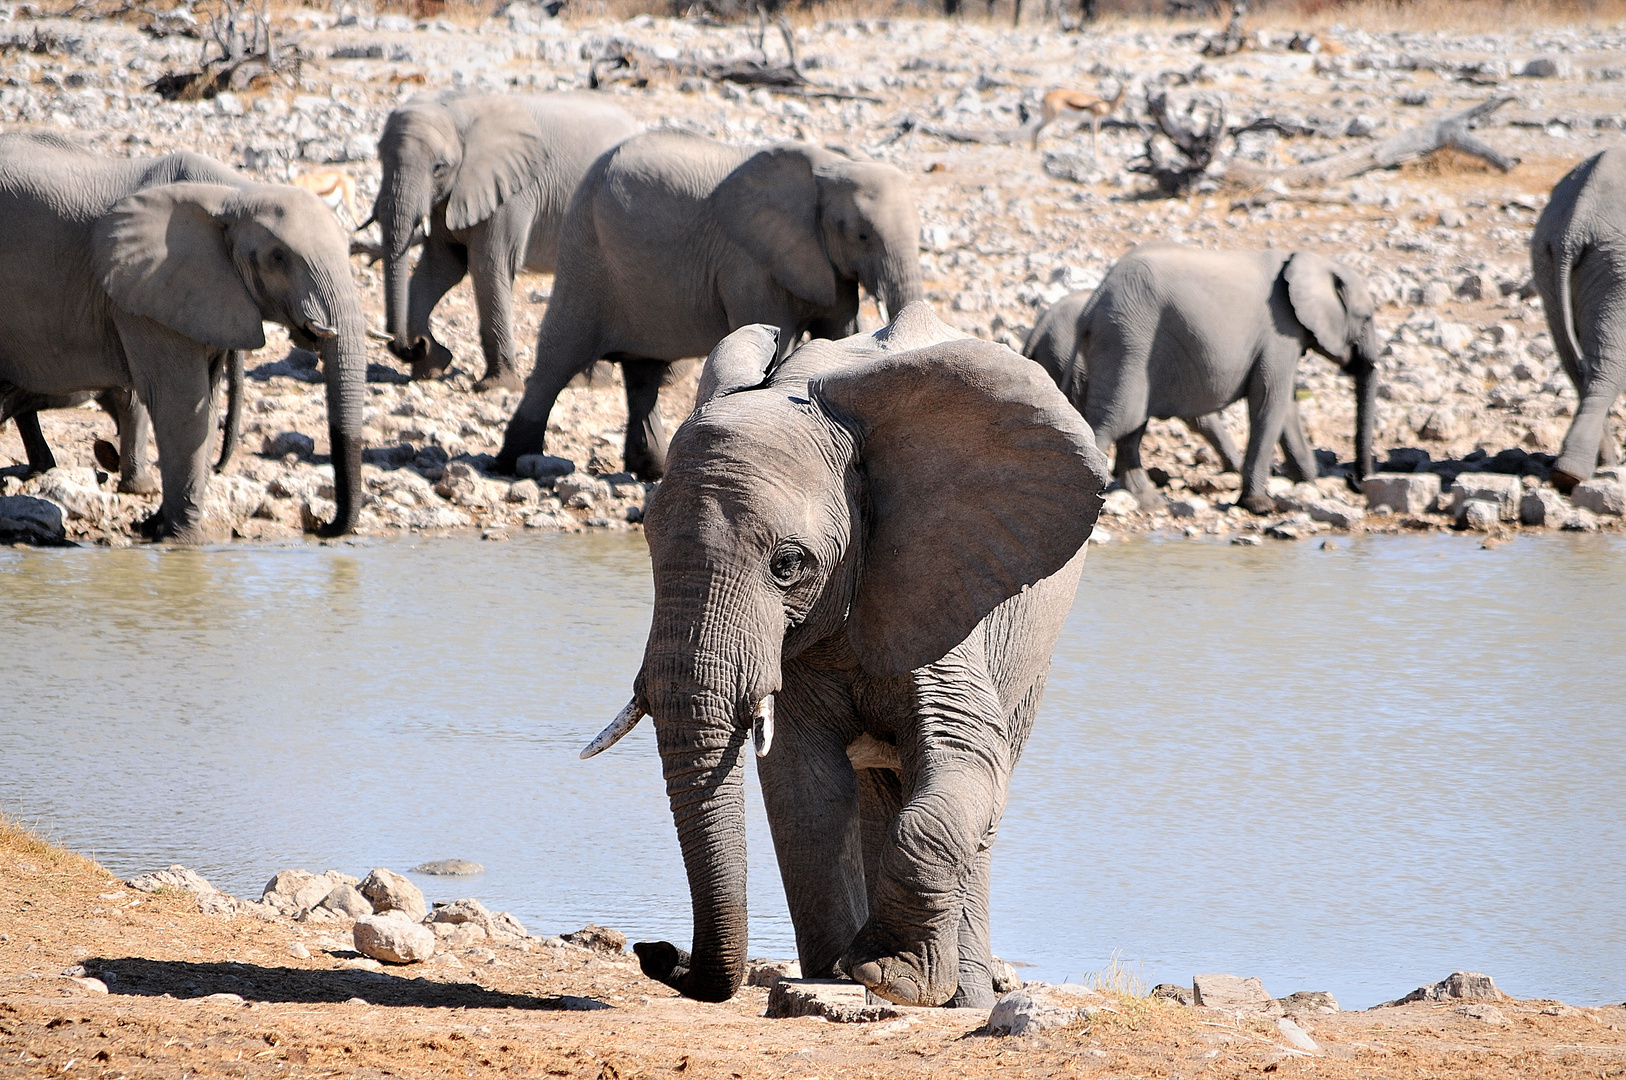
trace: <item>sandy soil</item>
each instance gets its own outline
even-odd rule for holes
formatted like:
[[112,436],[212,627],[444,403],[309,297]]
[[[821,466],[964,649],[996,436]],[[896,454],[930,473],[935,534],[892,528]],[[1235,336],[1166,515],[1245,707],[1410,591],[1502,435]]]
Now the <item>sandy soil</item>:
[[[298,81],[199,103],[163,102],[146,88],[159,74],[196,63],[197,41],[142,33],[140,16],[120,21],[59,20],[0,4],[0,123],[67,130],[101,152],[123,155],[196,148],[271,181],[326,167],[354,174],[364,214],[379,180],[373,143],[391,107],[415,93],[449,87],[527,91],[586,86],[594,59],[623,53],[634,59],[604,90],[643,123],[687,128],[739,143],[801,138],[894,164],[909,174],[920,212],[927,295],[945,318],[973,334],[1017,345],[1044,307],[1071,289],[1091,287],[1122,252],[1144,240],[1173,238],[1212,247],[1310,248],[1349,262],[1371,280],[1388,349],[1381,376],[1378,451],[1421,446],[1438,462],[1509,450],[1554,454],[1575,404],[1574,390],[1558,367],[1538,302],[1519,293],[1528,276],[1528,232],[1553,182],[1575,163],[1621,137],[1620,27],[1579,25],[1474,27],[1472,33],[1318,27],[1319,54],[1292,51],[1290,15],[1256,17],[1252,47],[1229,57],[1204,57],[1199,48],[1214,26],[1108,22],[1087,32],[912,18],[828,19],[796,28],[798,55],[811,80],[859,99],[804,99],[695,78],[695,65],[751,54],[750,27],[664,19],[551,21],[521,2],[482,22],[285,9],[277,26],[306,56]],[[1109,93],[1123,79],[1132,87],[1116,120],[1141,121],[1155,93],[1224,95],[1233,127],[1261,117],[1286,118],[1317,133],[1286,138],[1265,130],[1239,136],[1226,151],[1267,169],[1327,156],[1501,94],[1513,97],[1479,132],[1492,145],[1523,160],[1510,174],[1458,155],[1368,175],[1312,194],[1332,201],[1238,205],[1238,190],[1204,190],[1180,199],[1145,198],[1149,180],[1130,170],[1146,139],[1132,127],[1105,127],[1092,157],[1087,130],[1050,129],[1039,147],[959,143],[923,131],[1009,130],[1054,85]],[[444,484],[435,459],[369,463],[363,529],[635,527],[643,489],[624,483],[599,489],[588,507],[484,473],[516,398],[467,392],[481,368],[471,293],[465,282],[436,311],[436,332],[458,356],[453,372],[437,383],[405,385],[398,365],[377,345],[367,434],[372,444],[465,459],[479,475]],[[286,366],[287,338],[274,332],[251,364],[245,445],[231,493],[230,532],[247,539],[297,535],[310,507],[322,512],[323,387]],[[1255,530],[1270,524],[1223,508],[1236,482],[1178,421],[1153,423],[1145,451],[1174,498],[1201,492],[1209,503],[1189,519],[1127,511],[1104,523],[1111,532]],[[116,494],[92,472],[91,443],[112,425],[95,410],[48,414],[46,432],[75,481],[110,496],[70,510],[70,536],[123,544],[155,500]],[[616,383],[569,390],[555,414],[549,449],[599,477],[617,472],[625,405]],[[1313,356],[1301,366],[1299,401],[1310,441],[1346,463],[1352,455],[1353,400],[1349,380]],[[523,367],[552,283],[525,274],[514,289]],[[381,320],[381,272],[356,259],[355,274],[374,320]],[[272,453],[279,436],[291,430],[315,439],[314,458]],[[1576,515],[1563,503],[1564,522],[1616,528],[1619,517]],[[1556,58],[1550,78],[1518,76],[1535,57]],[[0,433],[0,462],[23,459],[11,428]],[[690,401],[681,384],[663,407],[674,424]],[[1447,528],[1449,515],[1418,515],[1406,527]],[[0,476],[0,495],[32,492],[17,476]],[[1240,403],[1226,414],[1240,442],[1247,427]],[[1394,529],[1402,523],[1370,517],[1359,528]],[[769,58],[782,61],[782,45],[769,34]]]
[[136,893],[96,864],[0,822],[0,1075],[97,1077],[548,1076],[625,1080],[635,1077],[1172,1077],[1313,1076],[1322,1078],[1599,1077],[1626,1075],[1626,1007],[1576,1008],[1549,1001],[1501,1001],[1501,1024],[1475,1019],[1447,1001],[1299,1019],[1321,1050],[1312,1056],[1288,1049],[1272,1020],[1124,995],[1109,995],[1117,1012],[1037,1035],[998,1039],[981,1033],[984,1013],[909,1009],[902,1018],[848,1026],[811,1018],[763,1019],[768,990],[750,987],[722,1006],[693,1003],[642,977],[631,954],[612,955],[527,939],[442,962],[367,970],[334,929],[241,914],[230,920],[201,914],[191,893]]

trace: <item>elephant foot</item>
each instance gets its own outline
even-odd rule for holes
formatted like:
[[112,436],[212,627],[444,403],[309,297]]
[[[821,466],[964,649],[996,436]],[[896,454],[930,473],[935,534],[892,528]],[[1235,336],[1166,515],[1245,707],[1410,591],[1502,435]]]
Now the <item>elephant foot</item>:
[[1243,508],[1258,516],[1266,516],[1276,512],[1275,502],[1269,495],[1254,493],[1243,496],[1238,502]]
[[1550,479],[1555,488],[1565,495],[1569,495],[1575,487],[1588,478],[1579,476],[1565,469],[1555,465],[1550,474]]
[[121,460],[119,450],[114,444],[107,440],[97,439],[93,445],[93,457],[98,464],[105,472],[116,473],[120,471]]
[[1166,509],[1168,505],[1168,499],[1154,487],[1140,491],[1136,493],[1138,502],[1141,509],[1148,512],[1158,512]]
[[992,1009],[998,997],[990,986],[969,986],[963,980],[952,997],[944,1004],[944,1008],[965,1008],[983,1010]]
[[877,955],[863,945],[865,934],[861,933],[840,964],[853,980],[863,984],[876,995],[896,1004],[918,1006],[939,1006],[950,1000],[958,989],[959,976],[957,960],[942,956],[941,950],[931,949],[939,961],[933,964],[923,956],[905,954]]
[[425,381],[435,378],[450,367],[454,358],[449,349],[430,338],[425,345],[421,345],[417,355],[411,363],[410,378],[414,381]]
[[628,455],[625,459],[625,469],[643,483],[656,483],[664,476],[664,467],[651,457],[643,455]]
[[117,486],[118,492],[141,495],[149,495],[157,493],[160,489],[160,483],[156,476],[149,472],[142,472],[126,479],[122,477]]
[[164,516],[161,508],[136,524],[136,531],[142,538],[150,541],[159,539],[163,527]]
[[477,392],[483,393],[494,389],[517,391],[523,389],[523,381],[511,366],[505,366],[494,370],[490,370],[479,380],[475,384],[473,389]]

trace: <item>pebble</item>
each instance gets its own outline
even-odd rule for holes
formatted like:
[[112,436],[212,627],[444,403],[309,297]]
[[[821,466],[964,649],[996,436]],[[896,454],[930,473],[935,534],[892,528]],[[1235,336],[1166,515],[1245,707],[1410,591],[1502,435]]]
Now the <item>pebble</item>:
[[289,945],[288,951],[290,955],[298,959],[308,959],[312,956],[309,950],[303,943],[295,942]]

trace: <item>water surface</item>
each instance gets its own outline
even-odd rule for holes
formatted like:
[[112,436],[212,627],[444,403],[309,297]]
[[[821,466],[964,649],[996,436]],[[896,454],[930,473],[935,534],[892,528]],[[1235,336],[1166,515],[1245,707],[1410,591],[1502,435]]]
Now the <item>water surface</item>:
[[[1626,639],[1626,542],[1611,537],[1530,538],[1488,552],[1459,537],[1372,537],[1327,552],[1310,543],[1241,548],[1194,542],[1131,543],[1093,550],[995,850],[994,946],[1032,978],[1083,978],[1118,954],[1154,983],[1219,970],[1262,977],[1271,993],[1330,988],[1348,1008],[1370,1005],[1461,968],[1489,972],[1511,993],[1593,1003],[1626,999],[1626,735],[1621,648]],[[474,879],[416,878],[432,900],[474,895],[547,934],[593,922],[688,943],[687,891],[649,725],[589,763],[576,752],[627,700],[648,625],[650,571],[640,536],[539,537],[496,543],[451,539],[208,550],[0,551],[0,644],[7,668],[0,731],[0,808],[125,875],[181,861],[232,892],[253,897],[280,868],[403,869],[432,858],[474,858],[489,869]],[[792,955],[795,949],[752,776],[750,840],[753,955]]]

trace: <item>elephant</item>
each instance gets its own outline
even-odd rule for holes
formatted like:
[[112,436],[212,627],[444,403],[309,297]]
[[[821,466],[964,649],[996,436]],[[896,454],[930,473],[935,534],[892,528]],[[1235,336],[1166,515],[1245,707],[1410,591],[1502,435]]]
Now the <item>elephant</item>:
[[635,950],[644,973],[699,1001],[726,1001],[742,983],[747,946],[744,747],[752,744],[804,976],[848,976],[897,1004],[987,1007],[993,1000],[988,918],[989,860],[1010,777],[1032,727],[1056,639],[1076,593],[1084,551],[1111,475],[1086,423],[1038,368],[1001,345],[963,337],[917,301],[875,334],[808,343],[776,364],[784,342],[774,325],[743,326],[724,339],[708,357],[695,410],[672,438],[667,470],[644,517],[655,585],[651,630],[629,705],[581,755],[597,754],[651,714],[688,878],[695,921],[692,949],[641,941]]
[[1294,378],[1300,358],[1311,348],[1337,363],[1354,378],[1357,406],[1355,480],[1372,474],[1378,344],[1372,299],[1363,278],[1343,265],[1311,252],[1207,250],[1172,242],[1155,242],[1135,247],[1114,265],[1077,318],[1079,346],[1060,383],[1091,426],[1102,451],[1116,444],[1115,476],[1143,501],[1155,496],[1139,455],[1148,417],[1202,417],[1247,397],[1250,425],[1239,504],[1258,515],[1273,512],[1274,504],[1267,491],[1272,449],[1279,440],[1286,454],[1288,474],[1296,480],[1313,482],[1320,470],[1299,424]]
[[[1079,290],[1061,298],[1042,315],[1024,340],[1022,350],[1024,355],[1040,364],[1066,394],[1074,391],[1068,379],[1082,379],[1086,374],[1082,358],[1078,355],[1079,319],[1094,290]],[[1197,416],[1183,418],[1188,427],[1204,437],[1217,452],[1226,471],[1241,472],[1242,459],[1219,412],[1211,412]]]
[[[15,419],[24,446],[30,474],[44,473],[56,467],[56,460],[42,433],[37,414],[40,410],[74,408],[94,398],[100,408],[113,418],[120,441],[118,447],[101,439],[94,442],[93,453],[98,464],[108,471],[120,473],[119,492],[149,494],[160,490],[145,453],[151,437],[151,418],[137,397],[129,389],[115,388],[94,393],[82,392],[62,396],[42,398],[35,395],[0,393],[0,425],[7,419]],[[219,459],[213,469],[222,473],[233,456],[240,437],[244,368],[244,352],[233,349],[227,363],[227,410]]]
[[360,476],[365,378],[365,320],[349,266],[348,239],[327,208],[311,193],[285,185],[231,185],[166,179],[174,162],[104,159],[56,136],[18,133],[0,136],[0,266],[30,269],[0,274],[0,381],[42,398],[117,387],[132,390],[150,414],[159,452],[163,501],[147,529],[157,538],[192,544],[203,541],[202,513],[218,380],[233,351],[261,348],[265,319],[286,325],[295,343],[318,350],[326,373],[337,515],[321,532],[335,536],[354,528],[363,495]]
[[1585,160],[1558,182],[1534,229],[1531,244],[1532,270],[1556,351],[1579,396],[1579,404],[1551,474],[1554,485],[1566,493],[1591,476],[1598,464],[1613,465],[1619,460],[1615,438],[1608,431],[1608,412],[1626,384],[1626,148],[1614,148]]
[[[520,268],[552,273],[557,267],[561,221],[577,184],[600,154],[638,130],[634,121],[621,109],[588,95],[519,96],[449,92],[416,98],[389,114],[379,145],[383,181],[371,215],[381,229],[385,264],[386,321],[392,354],[410,364],[413,379],[429,379],[449,366],[453,354],[430,334],[430,316],[438,301],[468,273],[472,276],[486,370],[475,389],[519,388],[512,323],[512,287]],[[408,281],[408,251],[425,218],[430,222],[422,254]]]
[[893,314],[923,295],[919,257],[919,222],[903,173],[888,165],[855,161],[823,149],[791,142],[752,151],[683,132],[659,131],[634,136],[600,158],[584,178],[566,214],[560,238],[560,268],[538,336],[535,365],[509,426],[495,467],[512,475],[520,456],[544,451],[547,421],[560,391],[574,376],[602,358],[621,362],[629,414],[625,439],[625,468],[648,482],[661,477],[668,437],[654,408],[671,361],[705,355],[730,331],[756,322],[778,327],[781,358],[808,332],[815,338],[840,338],[857,330],[860,283]]

